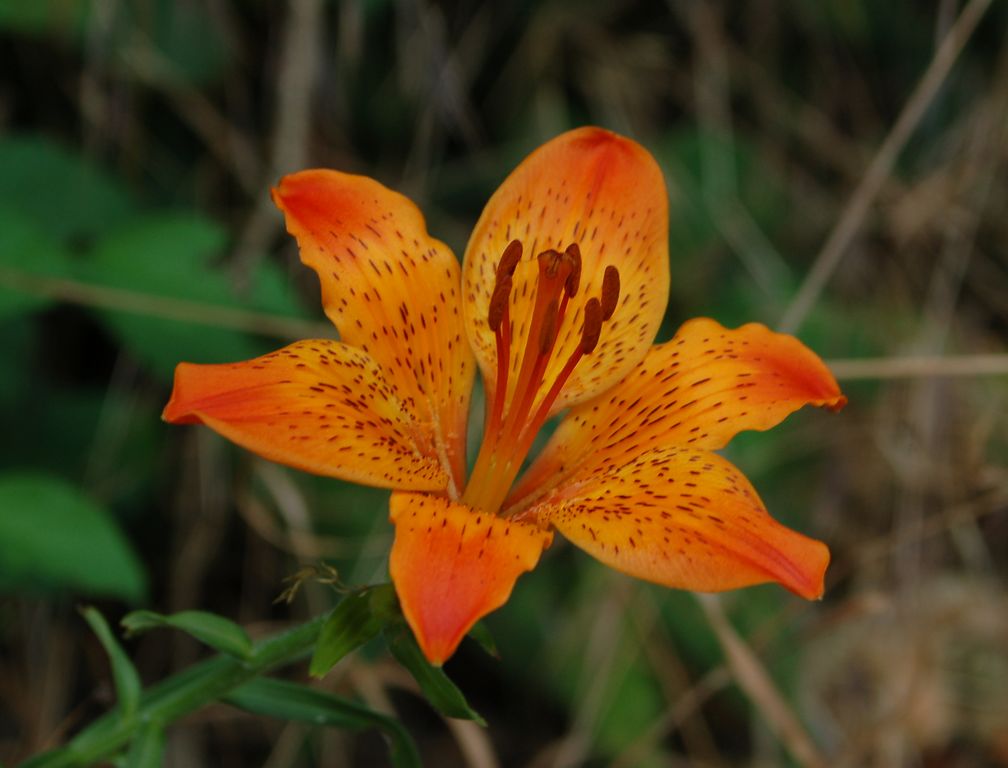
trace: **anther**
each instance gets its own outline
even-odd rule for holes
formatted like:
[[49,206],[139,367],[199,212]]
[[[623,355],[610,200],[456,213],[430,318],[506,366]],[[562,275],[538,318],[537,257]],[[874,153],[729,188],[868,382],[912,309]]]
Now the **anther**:
[[583,354],[588,355],[595,349],[599,340],[603,319],[603,310],[599,299],[591,297],[584,306],[584,319],[580,349]]
[[620,280],[617,268],[611,265],[606,267],[604,274],[601,292],[601,301],[602,319],[606,321],[610,319],[616,310],[620,293]]
[[540,355],[547,356],[551,352],[557,336],[557,323],[559,307],[557,299],[553,298],[548,305],[540,332],[539,343]]
[[566,293],[568,297],[573,298],[578,292],[580,281],[582,265],[582,261],[579,246],[575,243],[571,243],[566,249],[565,254],[571,269],[566,281],[565,286]]
[[523,251],[523,247],[520,241],[516,239],[511,241],[505,249],[498,264],[496,272],[496,280],[499,281],[504,276],[512,276],[522,256]]
[[512,290],[512,278],[509,274],[498,279],[489,303],[487,320],[491,330],[495,332],[500,328],[506,310],[509,304],[510,294]]

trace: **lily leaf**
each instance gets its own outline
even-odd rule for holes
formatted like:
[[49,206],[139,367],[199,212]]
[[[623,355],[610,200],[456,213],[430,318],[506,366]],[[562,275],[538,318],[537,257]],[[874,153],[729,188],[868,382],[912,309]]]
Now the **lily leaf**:
[[468,703],[460,690],[448,677],[441,668],[433,666],[427,661],[412,634],[405,626],[399,626],[384,633],[391,653],[412,675],[431,704],[446,716],[455,718],[472,720],[484,726],[486,722]]
[[121,623],[130,635],[140,633],[158,627],[171,627],[187,633],[206,645],[220,652],[242,659],[251,658],[253,651],[253,643],[243,628],[237,624],[219,615],[201,611],[185,611],[170,615],[164,615],[149,611],[143,610],[132,612],[123,618]]
[[153,724],[147,724],[139,729],[136,736],[133,740],[126,758],[125,768],[159,768],[163,763],[163,756],[165,745],[165,735],[163,730],[160,726]]
[[397,768],[417,768],[421,765],[418,752],[410,736],[399,722],[393,718],[374,711],[356,702],[291,682],[259,677],[241,686],[226,697],[225,701],[248,712],[286,720],[357,730],[379,728],[389,740],[393,765]]
[[473,626],[468,633],[468,637],[476,641],[485,652],[494,658],[500,659],[499,651],[493,636],[488,627],[484,622],[480,621]]
[[138,673],[116,639],[104,617],[94,607],[86,607],[81,612],[105,650],[110,662],[118,701],[124,717],[131,717],[136,711],[140,699],[141,685]]
[[321,631],[310,665],[310,674],[315,677],[323,677],[337,663],[349,653],[375,637],[385,626],[385,619],[372,610],[372,588],[365,588],[354,592],[346,596],[331,613]]

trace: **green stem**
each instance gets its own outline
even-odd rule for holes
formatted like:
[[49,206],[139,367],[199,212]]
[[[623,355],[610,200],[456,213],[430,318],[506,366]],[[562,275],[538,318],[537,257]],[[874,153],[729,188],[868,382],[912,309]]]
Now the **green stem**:
[[134,714],[126,718],[118,709],[101,717],[60,748],[31,758],[21,764],[20,768],[73,768],[88,766],[122,751],[140,728],[153,724],[162,727],[225,696],[244,683],[277,667],[292,663],[305,656],[312,650],[328,613],[259,643],[248,660],[221,654],[184,670],[145,691]]

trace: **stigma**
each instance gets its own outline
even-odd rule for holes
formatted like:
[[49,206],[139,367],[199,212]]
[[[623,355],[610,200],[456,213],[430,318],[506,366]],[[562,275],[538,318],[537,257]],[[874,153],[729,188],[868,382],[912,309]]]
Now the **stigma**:
[[[579,362],[596,349],[605,323],[613,316],[618,304],[620,292],[619,273],[615,266],[607,266],[603,274],[600,295],[587,298],[576,311],[582,276],[582,258],[578,243],[571,243],[564,250],[546,249],[535,256],[537,273],[534,282],[534,296],[528,328],[520,346],[515,345],[512,311],[515,273],[522,261],[523,245],[514,239],[503,251],[496,270],[494,287],[489,300],[486,319],[496,343],[496,378],[487,393],[488,405],[483,440],[476,463],[462,498],[469,505],[494,514],[498,512],[537,434],[551,413],[551,409]],[[563,333],[577,333],[579,339],[559,369],[553,364],[558,340]],[[579,328],[567,328],[577,320]]]

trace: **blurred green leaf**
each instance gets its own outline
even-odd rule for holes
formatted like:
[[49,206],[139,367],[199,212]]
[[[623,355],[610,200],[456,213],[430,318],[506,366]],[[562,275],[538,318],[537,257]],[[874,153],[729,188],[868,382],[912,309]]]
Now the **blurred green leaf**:
[[106,511],[75,488],[58,477],[32,473],[8,473],[0,477],[0,588],[37,588],[74,591],[85,594],[119,597],[132,602],[141,601],[146,589],[145,571],[130,545]]
[[380,728],[390,741],[392,762],[398,768],[407,768],[420,765],[419,753],[409,735],[397,720],[373,711],[357,703],[326,692],[289,682],[266,678],[259,678],[243,685],[225,698],[227,702],[248,712],[291,721],[353,729]]
[[[33,288],[39,278],[56,278],[69,276],[72,271],[72,263],[66,250],[55,241],[46,229],[24,212],[13,208],[6,202],[0,199],[0,321],[46,306],[51,301],[34,293]],[[0,172],[0,186],[4,182]]]
[[[47,140],[34,137],[10,137],[0,140],[0,206],[20,213],[55,240],[66,242],[74,239],[89,238],[120,224],[132,213],[132,206],[128,195],[118,182],[85,158]],[[7,6],[21,3],[0,3]]]
[[[0,442],[0,465],[23,466],[71,477],[89,477],[102,496],[122,514],[147,514],[155,474],[162,469],[159,458],[164,449],[165,426],[158,417],[162,403],[151,399],[136,387],[108,390],[79,386],[73,388],[48,386],[39,380],[38,365],[32,357],[17,358],[0,350],[0,380],[20,374],[12,383],[14,388],[7,399],[0,393],[0,410],[5,411],[5,427],[19,439]],[[64,349],[57,353],[64,359],[72,358],[78,350]],[[83,349],[79,352],[86,360],[89,350]],[[5,366],[14,370],[4,372]]]
[[[170,84],[178,79],[194,85],[207,85],[218,80],[224,73],[229,62],[229,44],[208,4],[180,2],[176,0],[134,0],[126,3],[129,25],[122,27],[130,31],[117,37],[124,53],[122,71],[127,77],[136,74],[136,60],[131,55],[138,45],[150,44],[163,66],[156,66],[151,61],[151,70],[147,74]],[[144,38],[136,39],[138,30]]]
[[375,637],[382,630],[387,620],[373,611],[371,588],[366,588],[345,596],[331,613],[321,631],[310,665],[310,675],[322,678],[337,663],[349,653]]
[[165,744],[165,737],[164,730],[158,724],[146,724],[138,730],[130,746],[125,763],[125,768],[157,768],[162,767]]
[[434,707],[447,716],[456,718],[473,720],[485,726],[486,722],[476,711],[472,709],[459,689],[447,676],[442,669],[431,665],[427,660],[412,634],[406,626],[401,626],[384,631],[390,652],[410,673],[419,685],[425,697]]
[[[162,302],[177,300],[180,314],[194,315],[193,304],[212,310],[219,307],[257,310],[273,315],[298,316],[303,315],[291,292],[283,289],[284,282],[270,262],[261,262],[245,297],[237,295],[229,276],[216,265],[226,246],[226,233],[214,221],[195,213],[159,213],[134,220],[98,243],[87,261],[87,273],[94,282]],[[203,322],[191,322],[117,311],[103,311],[101,315],[127,348],[140,360],[168,379],[179,361],[222,362],[250,358],[276,347],[275,342],[264,343],[243,332],[212,325],[212,317]]]
[[230,59],[229,46],[214,16],[205,4],[164,0],[125,0],[109,5],[88,0],[11,0],[0,4],[0,28],[33,35],[59,38],[82,46],[100,39],[100,45],[92,55],[102,55],[108,67],[118,70],[122,76],[163,83],[182,81],[195,85],[207,85],[223,76]]
[[[36,327],[29,316],[6,317],[0,325],[0,411],[10,414],[15,411],[15,405],[24,402],[24,394],[32,389],[32,364],[33,346],[36,340]],[[17,435],[16,428],[8,418],[5,427]]]
[[118,702],[124,716],[128,718],[135,713],[140,699],[141,685],[138,673],[118,642],[103,616],[93,607],[83,608],[82,614],[101,643],[110,661]]
[[615,754],[624,750],[645,734],[649,726],[659,719],[666,705],[656,682],[653,669],[647,663],[641,639],[628,633],[624,633],[615,652],[616,657],[610,669],[604,698],[605,704],[593,732],[599,749],[606,754]]
[[7,2],[0,2],[0,28],[17,32],[39,34],[55,32],[66,33],[71,31],[78,32],[83,29],[86,19],[90,12],[90,3],[85,0],[11,0]]
[[190,635],[206,645],[220,652],[243,659],[250,658],[253,652],[253,643],[243,628],[237,624],[219,615],[201,611],[184,611],[169,615],[164,615],[149,611],[143,610],[131,612],[120,621],[129,634],[142,633],[154,628],[167,627],[177,629]]

